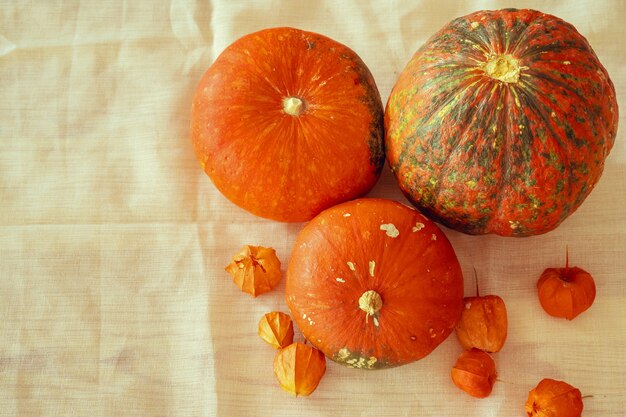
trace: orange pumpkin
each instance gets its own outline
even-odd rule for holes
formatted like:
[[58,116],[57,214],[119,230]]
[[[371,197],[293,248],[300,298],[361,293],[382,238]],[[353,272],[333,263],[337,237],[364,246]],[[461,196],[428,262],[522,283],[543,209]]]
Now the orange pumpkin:
[[366,193],[376,183],[384,163],[383,132],[383,108],[380,96],[371,73],[356,53],[340,43],[321,35],[292,28],[273,28],[246,35],[227,47],[210,67],[198,85],[193,102],[191,118],[191,135],[197,159],[220,192],[237,205],[256,215],[280,221],[292,222],[309,220],[323,209]]
[[417,211],[397,202],[383,199],[358,199],[327,209],[308,223],[298,235],[288,267],[286,286],[286,299],[295,321],[307,339],[330,358],[347,366],[364,369],[374,369],[397,366],[417,360],[427,355],[449,336],[459,319],[463,305],[463,277],[455,252],[445,235],[435,224]]

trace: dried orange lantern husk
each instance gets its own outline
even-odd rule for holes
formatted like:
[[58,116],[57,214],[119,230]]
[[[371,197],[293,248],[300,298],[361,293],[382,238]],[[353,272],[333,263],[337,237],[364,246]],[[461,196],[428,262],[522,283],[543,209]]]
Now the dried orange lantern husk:
[[240,252],[233,256],[233,261],[224,269],[231,274],[234,282],[241,290],[255,297],[271,290],[281,281],[281,265],[274,249],[258,246],[245,245]]
[[258,327],[258,333],[261,338],[276,349],[284,348],[293,343],[294,332],[293,323],[289,315],[281,312],[274,311],[264,315],[259,322]]
[[495,363],[491,356],[487,353],[477,349],[471,349],[463,352],[458,358],[451,372],[452,379],[455,385],[470,395],[477,398],[484,398],[490,395],[497,377]]
[[593,304],[596,293],[596,289],[594,279],[589,273],[578,267],[570,267],[566,266],[565,268],[549,268],[544,271],[537,283],[538,293],[538,297],[542,307],[549,315],[560,318],[573,319],[586,310]]
[[326,370],[326,362],[324,354],[314,347],[301,343],[293,343],[278,352],[274,360],[274,369],[276,377],[282,389],[296,396],[300,395],[307,396],[311,394],[317,387]]
[[528,417],[580,417],[582,413],[583,407],[581,392],[576,388],[565,382],[551,379],[543,379],[534,389],[530,391],[525,407],[526,412]]
[[503,346],[507,337],[508,326],[507,311],[504,301],[498,295],[488,295],[486,296],[466,297],[464,300],[464,308],[462,312],[461,318],[456,328],[456,334],[462,346],[466,349],[476,348],[488,352],[498,352]]

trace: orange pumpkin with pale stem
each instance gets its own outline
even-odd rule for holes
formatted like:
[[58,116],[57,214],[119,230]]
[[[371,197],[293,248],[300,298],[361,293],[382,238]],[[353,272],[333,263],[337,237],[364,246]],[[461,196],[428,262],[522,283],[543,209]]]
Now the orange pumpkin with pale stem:
[[463,305],[463,279],[461,269],[452,246],[442,231],[432,222],[417,211],[397,202],[383,199],[360,199],[338,205],[324,211],[304,227],[297,237],[288,267],[286,286],[286,298],[293,317],[305,337],[331,359],[348,366],[364,369],[375,369],[397,366],[417,360],[427,355],[449,336],[459,319]]
[[206,72],[198,86],[193,101],[191,120],[192,139],[197,158],[217,188],[232,202],[256,215],[279,221],[293,222],[309,220],[325,208],[364,194],[375,185],[384,163],[383,130],[383,108],[380,96],[370,71],[354,51],[339,43],[322,35],[291,28],[273,28],[246,35],[227,47]]

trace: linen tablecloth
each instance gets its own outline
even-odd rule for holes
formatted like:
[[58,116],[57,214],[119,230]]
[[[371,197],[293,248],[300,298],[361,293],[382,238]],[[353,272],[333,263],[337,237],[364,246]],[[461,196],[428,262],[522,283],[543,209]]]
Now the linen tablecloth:
[[[499,294],[509,310],[509,337],[503,350],[494,355],[500,377],[490,398],[476,401],[455,388],[448,373],[462,349],[453,335],[424,360],[395,369],[368,372],[346,368],[331,362],[318,390],[306,398],[293,398],[278,388],[272,369],[274,352],[256,336],[257,321],[268,310],[285,310],[284,282],[273,292],[254,299],[240,292],[223,269],[243,243],[275,247],[285,270],[295,237],[303,224],[282,224],[254,217],[227,201],[214,187],[195,159],[189,136],[190,105],[195,86],[216,55],[240,36],[266,27],[291,26],[324,34],[353,48],[371,69],[385,103],[397,76],[417,48],[450,19],[481,9],[528,7],[554,14],[574,24],[591,44],[615,83],[622,115],[626,114],[626,3],[619,0],[591,1],[360,1],[236,1],[230,0],[112,1],[74,0],[59,2],[4,1],[0,11],[0,416],[386,416],[521,416],[528,391],[545,376],[566,381],[583,391],[586,417],[624,416],[626,406],[626,121],[621,116],[618,136],[601,180],[584,204],[554,232],[530,238],[470,236],[444,229],[455,248],[466,278],[466,295],[473,295],[473,269],[478,274],[482,294]],[[567,246],[571,263],[590,271],[597,280],[597,298],[590,310],[571,322],[550,318],[539,305],[534,284],[545,267],[564,265]],[[387,168],[371,195],[405,201]]]

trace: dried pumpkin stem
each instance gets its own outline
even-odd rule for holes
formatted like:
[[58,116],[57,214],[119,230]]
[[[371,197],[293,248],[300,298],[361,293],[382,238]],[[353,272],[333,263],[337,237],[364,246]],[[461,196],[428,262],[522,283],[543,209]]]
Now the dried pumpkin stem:
[[511,55],[493,54],[487,57],[487,61],[483,64],[482,68],[486,74],[490,77],[505,83],[517,83],[519,80],[521,69],[524,69],[520,65],[518,60]]
[[376,291],[372,290],[368,290],[362,294],[362,295],[359,299],[359,305],[360,309],[366,312],[366,321],[369,316],[375,315],[382,307],[383,303],[382,298]]
[[299,116],[303,112],[305,108],[305,104],[303,100],[297,97],[285,97],[282,102],[284,112],[292,116]]

